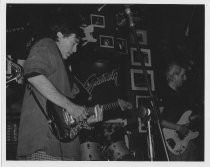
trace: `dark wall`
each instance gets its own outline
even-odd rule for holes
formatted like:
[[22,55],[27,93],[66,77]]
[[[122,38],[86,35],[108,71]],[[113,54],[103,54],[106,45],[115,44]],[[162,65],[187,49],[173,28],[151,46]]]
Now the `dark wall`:
[[[204,93],[204,10],[204,5],[156,5],[137,4],[130,6],[132,12],[140,18],[140,22],[136,23],[136,28],[147,30],[148,38],[148,45],[140,47],[151,49],[152,57],[152,68],[155,73],[155,83],[157,91],[161,91],[161,88],[164,84],[163,71],[166,64],[170,59],[180,59],[190,63],[192,70],[189,83],[188,92],[193,93],[192,97],[196,99],[202,97]],[[41,37],[46,33],[49,22],[57,15],[61,15],[70,19],[74,19],[78,25],[85,24],[90,25],[90,14],[97,14],[105,16],[106,29],[96,27],[93,36],[98,39],[100,34],[111,36],[115,38],[120,37],[128,40],[128,35],[130,32],[128,21],[124,24],[119,26],[118,23],[120,21],[115,18],[116,14],[123,13],[122,18],[127,18],[124,12],[125,6],[121,4],[107,4],[102,10],[98,11],[102,4],[64,4],[60,5],[54,4],[7,4],[7,30],[12,30],[15,28],[24,28],[18,30],[7,32],[7,54],[11,54],[14,59],[26,59],[27,57],[31,38],[39,39]],[[123,83],[123,87],[127,87],[127,92],[130,87],[130,82],[129,69],[133,67],[130,66],[130,54],[129,47],[133,46],[128,43],[128,53],[124,55],[118,54],[114,49],[100,48],[99,42],[90,44],[80,49],[79,56],[74,56],[73,62],[75,70],[79,71],[83,70],[83,66],[79,65],[81,61],[89,61],[93,63],[99,60],[105,60],[123,66],[124,79]],[[186,53],[184,57],[173,56],[176,49]]]

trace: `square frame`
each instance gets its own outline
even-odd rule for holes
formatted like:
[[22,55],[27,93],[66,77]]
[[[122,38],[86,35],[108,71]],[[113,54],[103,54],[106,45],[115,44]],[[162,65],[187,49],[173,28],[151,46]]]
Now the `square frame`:
[[[137,57],[139,56],[137,52],[137,48],[130,48],[131,60],[131,65],[136,66],[141,66],[140,60],[141,59]],[[151,67],[151,50],[149,49],[141,49],[141,53],[142,52],[145,59],[146,59],[145,62],[145,66],[150,67]]]
[[[145,96],[136,95],[136,108],[138,108],[142,102],[145,107],[147,107],[147,105],[145,106],[146,100],[149,100],[150,97],[145,95]],[[139,117],[138,118],[139,127],[138,125],[139,134],[140,133],[146,133],[147,132],[146,128],[147,128],[143,121],[141,120],[144,120]]]
[[119,38],[115,38],[115,43],[114,41],[116,51],[119,53],[126,54],[128,53],[127,48],[127,40],[125,39]]
[[[131,86],[132,90],[138,90],[147,91],[148,89],[146,83],[146,81],[143,74],[143,70],[134,69],[130,69],[131,79]],[[148,77],[151,89],[153,91],[155,90],[154,77],[154,72],[151,70],[147,70],[147,74],[150,76]]]
[[[143,45],[147,45],[148,41],[147,40],[147,31],[145,30],[136,30],[137,39],[139,43],[139,44]],[[130,42],[131,44],[135,44],[135,42],[132,32],[130,35]]]
[[101,15],[90,14],[91,25],[95,26],[93,27],[105,28],[105,17]]
[[147,45],[147,31],[145,30],[136,30],[137,37],[139,42],[139,44],[146,45]]
[[109,48],[114,48],[114,38],[111,36],[107,36],[101,35],[99,36],[100,42],[100,47]]

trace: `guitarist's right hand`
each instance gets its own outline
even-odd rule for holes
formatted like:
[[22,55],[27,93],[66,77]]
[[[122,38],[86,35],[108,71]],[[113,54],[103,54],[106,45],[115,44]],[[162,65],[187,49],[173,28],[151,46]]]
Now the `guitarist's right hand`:
[[81,121],[87,118],[85,110],[85,108],[81,106],[74,104],[73,104],[68,108],[65,110],[69,113],[70,113],[73,118],[76,119],[77,123],[79,121]]
[[189,133],[189,128],[188,127],[184,125],[180,125],[178,129],[178,133],[182,136],[184,137],[185,136]]

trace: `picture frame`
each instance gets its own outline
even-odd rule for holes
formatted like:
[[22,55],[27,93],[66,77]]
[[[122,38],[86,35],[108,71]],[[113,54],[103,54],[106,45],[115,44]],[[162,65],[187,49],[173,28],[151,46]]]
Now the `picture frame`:
[[138,117],[138,127],[139,133],[147,133],[147,129],[146,125],[141,118]]
[[145,66],[150,67],[151,67],[151,50],[149,49],[143,49],[142,47],[141,51],[142,55],[138,55],[137,48],[130,48],[131,60],[131,65],[136,66],[141,66],[140,57],[141,56],[143,56],[145,64]]
[[[145,95],[144,96],[136,95],[136,108],[138,108],[143,105],[143,106],[148,107],[149,105],[149,103],[150,97]],[[145,133],[147,132],[147,128],[144,121],[143,122],[143,118],[138,117],[138,121],[139,125],[138,127],[139,133]]]
[[145,30],[136,30],[137,37],[139,42],[139,44],[143,45],[147,45],[147,31]]
[[107,36],[101,35],[99,36],[100,42],[100,47],[109,48],[114,48],[114,38],[111,36]]
[[[149,107],[150,105],[150,97],[145,95],[136,95],[136,108],[139,108],[141,106]],[[139,133],[143,133],[147,132],[146,128],[147,129],[145,122],[145,121],[142,120],[145,118],[142,118],[138,117],[138,121],[139,125],[138,127]]]
[[[139,90],[144,91],[148,90],[147,83],[146,85],[146,80],[143,73],[143,70],[135,69],[130,69],[131,79],[131,86],[132,90]],[[147,73],[150,86],[152,91],[156,90],[155,89],[154,78],[154,72],[151,70],[147,70]]]
[[[147,45],[148,44],[147,37],[147,31],[145,30],[136,30],[137,39],[139,43],[139,44],[143,45]],[[130,35],[130,42],[131,44],[135,44],[135,42],[132,32]]]
[[90,14],[91,25],[95,26],[93,27],[105,28],[105,17],[101,15]]
[[119,53],[126,54],[128,53],[127,48],[127,40],[125,39],[119,38],[115,38],[115,43],[114,41],[116,51]]
[[143,105],[143,106],[148,107],[150,104],[148,102],[150,99],[150,97],[146,95],[136,95],[136,108],[138,108]]

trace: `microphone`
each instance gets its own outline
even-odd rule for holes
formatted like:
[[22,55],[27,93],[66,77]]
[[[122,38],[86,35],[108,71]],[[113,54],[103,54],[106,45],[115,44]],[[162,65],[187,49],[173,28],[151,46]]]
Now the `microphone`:
[[150,115],[151,114],[151,110],[150,109],[145,107],[146,106],[141,106],[137,109],[138,115],[140,118],[143,118]]
[[132,14],[130,7],[130,5],[125,5],[125,12],[128,17],[129,21],[129,25],[130,27],[134,27],[134,24]]

